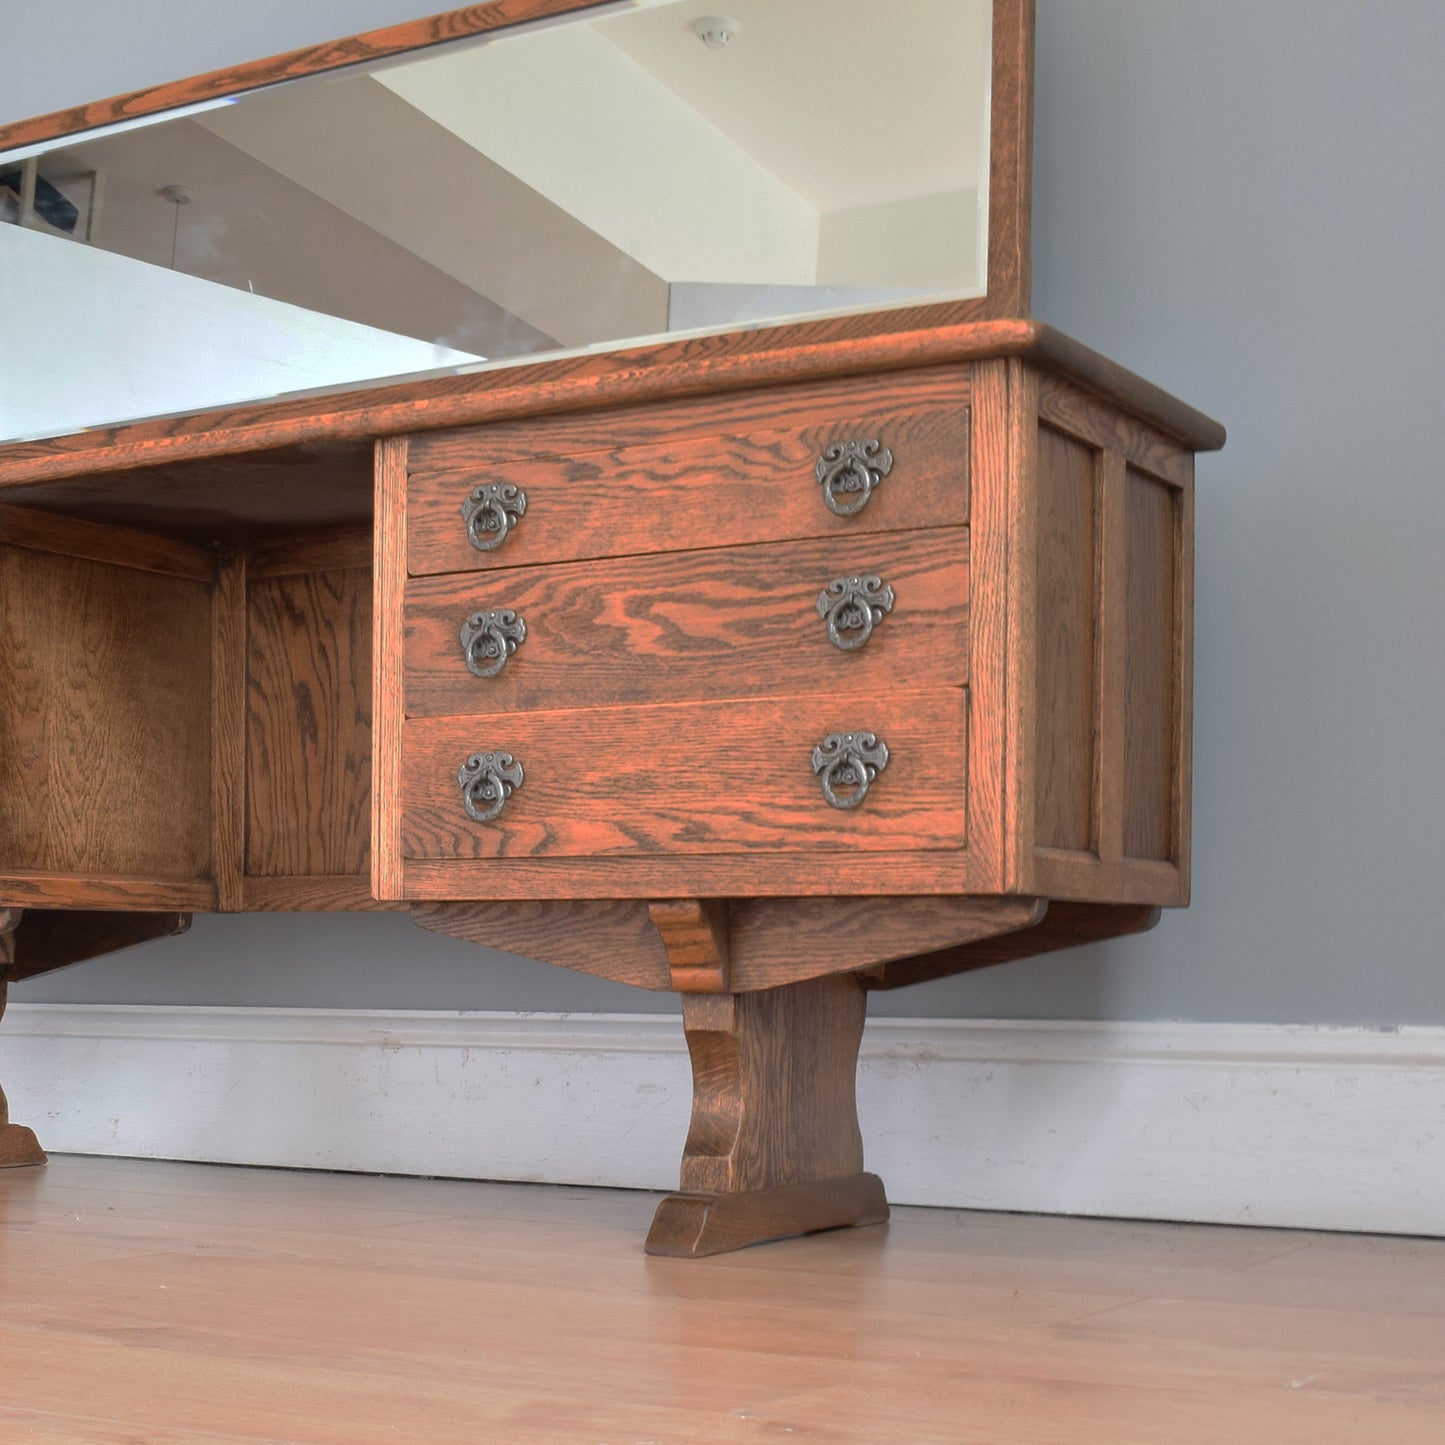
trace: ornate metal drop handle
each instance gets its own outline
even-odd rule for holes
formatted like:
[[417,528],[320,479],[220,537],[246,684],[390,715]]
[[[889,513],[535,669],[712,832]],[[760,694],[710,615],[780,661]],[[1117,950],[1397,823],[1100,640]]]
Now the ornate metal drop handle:
[[858,650],[866,645],[875,627],[895,605],[894,589],[875,574],[857,574],[833,579],[819,595],[816,606],[819,616],[826,621],[829,641],[840,650]]
[[521,615],[510,609],[481,610],[472,614],[461,628],[460,639],[468,671],[478,678],[490,678],[499,674],[526,637],[526,624]]
[[500,547],[526,511],[527,497],[522,488],[510,483],[483,483],[473,488],[462,504],[461,511],[467,525],[468,541],[478,551],[492,551]]
[[466,759],[458,770],[457,778],[467,816],[478,823],[490,822],[499,816],[512,793],[522,785],[524,774],[522,765],[507,751],[474,753]]
[[829,735],[812,751],[812,769],[819,776],[824,797],[832,807],[849,810],[861,804],[877,774],[885,769],[889,760],[889,749],[873,732],[860,731]]
[[815,474],[823,489],[823,500],[831,512],[844,517],[855,515],[867,505],[874,491],[892,469],[893,454],[876,438],[860,438],[835,442],[825,449],[815,465]]

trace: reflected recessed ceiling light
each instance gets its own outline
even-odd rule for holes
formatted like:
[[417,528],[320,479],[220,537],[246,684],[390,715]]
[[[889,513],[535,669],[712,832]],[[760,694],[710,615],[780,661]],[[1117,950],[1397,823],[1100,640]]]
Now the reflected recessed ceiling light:
[[736,21],[724,17],[714,16],[706,16],[694,20],[690,27],[709,49],[717,50],[724,48],[734,39],[738,32],[738,25]]

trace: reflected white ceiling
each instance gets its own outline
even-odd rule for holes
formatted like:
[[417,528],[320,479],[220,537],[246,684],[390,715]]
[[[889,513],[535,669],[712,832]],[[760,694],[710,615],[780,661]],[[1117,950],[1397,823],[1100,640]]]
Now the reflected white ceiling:
[[[820,212],[980,187],[987,174],[987,104],[991,75],[991,0],[686,0],[599,19],[593,27]],[[715,13],[737,21],[738,36],[722,50],[709,50],[691,30],[691,21]]]

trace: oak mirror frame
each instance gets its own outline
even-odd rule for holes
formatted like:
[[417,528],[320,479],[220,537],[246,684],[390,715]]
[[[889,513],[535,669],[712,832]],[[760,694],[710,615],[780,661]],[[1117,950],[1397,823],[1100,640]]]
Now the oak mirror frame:
[[[601,295],[616,290],[621,300],[603,299],[597,315],[575,324],[551,324],[566,315],[566,296],[547,307],[552,298],[543,294],[567,291],[567,284],[554,285],[564,263],[555,263],[551,277],[525,280],[531,294],[508,309],[509,298],[486,284],[487,277],[466,277],[467,286],[458,285],[459,271],[432,255],[420,259],[403,245],[393,245],[391,253],[413,270],[430,273],[420,290],[430,287],[434,320],[396,325],[383,308],[332,322],[348,312],[312,302],[284,305],[289,297],[262,291],[247,281],[243,262],[230,266],[234,275],[225,279],[215,273],[202,282],[200,269],[185,265],[187,247],[209,247],[214,252],[218,244],[204,233],[204,205],[188,214],[189,186],[156,184],[160,180],[188,181],[198,168],[204,181],[206,146],[231,151],[254,170],[260,164],[278,171],[284,186],[322,207],[333,210],[373,249],[368,264],[372,276],[387,276],[388,246],[394,240],[383,223],[380,237],[358,223],[359,208],[326,176],[327,146],[290,139],[328,94],[344,96],[347,81],[375,73],[386,78],[382,86],[369,87],[375,104],[405,112],[417,97],[407,91],[407,76],[416,60],[495,64],[494,56],[525,60],[526,47],[565,39],[564,29],[579,36],[588,28],[643,38],[625,47],[625,63],[651,65],[653,76],[676,87],[679,52],[669,60],[656,44],[657,25],[650,40],[645,29],[638,27],[664,10],[672,31],[685,29],[708,43],[699,17],[713,7],[674,0],[495,0],[0,127],[0,204],[17,213],[21,225],[0,227],[8,234],[12,255],[0,254],[0,289],[35,293],[36,283],[22,280],[23,262],[43,248],[48,258],[76,257],[84,248],[44,245],[41,238],[20,235],[29,219],[32,230],[45,231],[44,219],[37,220],[36,163],[16,168],[28,156],[59,157],[62,167],[68,162],[76,176],[58,198],[71,208],[65,218],[69,235],[78,240],[101,213],[107,226],[115,227],[122,204],[108,198],[104,158],[135,137],[156,137],[167,128],[152,122],[191,120],[189,127],[170,127],[172,135],[186,129],[202,144],[188,152],[147,140],[154,155],[148,172],[133,166],[127,179],[134,205],[134,196],[145,196],[149,252],[110,246],[125,260],[92,255],[90,265],[103,272],[106,266],[119,267],[116,291],[131,291],[129,306],[141,324],[128,326],[122,314],[93,329],[114,332],[112,344],[120,352],[171,306],[170,297],[191,287],[200,300],[194,318],[176,327],[159,349],[171,349],[166,361],[152,364],[162,375],[175,376],[179,388],[172,392],[138,386],[130,395],[121,386],[101,404],[77,383],[56,385],[42,377],[45,368],[30,362],[4,388],[12,400],[0,399],[0,440],[62,435],[92,427],[310,392],[349,392],[429,375],[447,375],[578,352],[625,352],[631,363],[651,367],[682,356],[699,338],[737,358],[786,346],[934,329],[984,320],[1026,316],[1029,309],[1031,131],[1034,0],[944,0],[949,21],[971,9],[982,18],[974,53],[979,57],[972,81],[961,61],[957,66],[958,90],[968,90],[979,113],[967,120],[979,137],[975,176],[986,168],[986,183],[980,186],[975,233],[966,238],[971,260],[942,263],[977,281],[929,280],[926,284],[897,284],[915,279],[901,271],[898,275],[842,275],[841,285],[808,284],[826,279],[820,262],[817,275],[798,285],[779,285],[767,265],[757,284],[722,285],[712,272],[701,283],[679,286],[676,279],[661,285],[663,324],[655,325],[633,319],[657,315],[658,276],[677,278],[678,267],[652,263],[652,270],[633,259],[641,253],[634,247],[612,247],[606,227],[594,225],[590,214],[579,228],[592,250],[591,259],[565,265],[577,295]],[[962,113],[952,98],[948,56],[928,57],[926,81],[916,87],[921,93],[949,94],[954,112],[905,99],[908,85],[899,83],[898,61],[893,74],[870,78],[868,67],[878,68],[865,31],[851,41],[862,73],[838,75],[836,61],[849,53],[838,48],[821,50],[819,70],[798,76],[796,91],[780,85],[780,62],[774,62],[771,108],[772,142],[789,131],[788,118],[813,103],[812,94],[831,92],[825,103],[837,107],[855,103],[838,95],[858,96],[858,104],[873,116],[914,107],[915,131],[905,139],[892,142],[901,168],[934,164],[933,152],[968,147],[959,134],[950,135],[938,118]],[[195,337],[212,327],[215,335],[231,336],[232,313],[240,317],[242,344],[229,350],[244,351],[245,326],[259,323],[263,328],[280,325],[280,336],[290,323],[288,312],[317,323],[320,333],[304,326],[291,344],[293,352],[324,354],[328,346],[340,360],[341,370],[324,362],[308,373],[304,365],[278,385],[257,385],[249,377],[218,376],[218,393],[195,392],[196,380],[188,375],[187,326]],[[742,0],[736,5],[743,40],[732,42],[741,49],[751,17],[774,19],[781,8],[797,3],[791,58],[795,67],[802,43],[798,21],[805,9],[815,30],[817,7],[836,6],[840,29],[846,22],[899,29],[909,24],[915,0],[879,9],[870,0]],[[462,193],[487,179],[468,168],[488,166],[525,208],[536,194],[506,170],[512,157],[476,152],[459,143],[451,152],[455,189]],[[537,139],[548,126],[518,125],[513,152],[526,164],[511,168],[533,183],[549,164],[544,154],[539,161],[528,147],[545,150],[545,140]],[[871,244],[873,255],[885,256],[903,231],[905,212],[879,207]],[[487,70],[457,71],[451,82],[453,110],[486,86]],[[142,275],[132,257],[150,262],[158,292],[147,316],[141,288],[128,286],[123,266]],[[75,260],[48,260],[62,269],[46,275],[49,294],[79,293],[85,285],[105,283],[87,275],[74,284],[62,273]],[[374,178],[358,176],[350,184],[386,188],[397,180],[396,157],[407,154],[399,142]],[[54,330],[57,335],[83,333],[87,328],[83,308],[66,317],[62,305]],[[625,276],[612,286],[609,255],[615,251],[619,268],[631,268],[652,291],[638,303],[639,284]],[[744,207],[738,207],[739,229],[768,233],[770,220],[760,222]],[[75,368],[81,376],[97,366],[108,370],[97,337],[86,341],[97,357]],[[931,0],[918,0],[913,24],[933,40],[934,27],[925,22]],[[818,156],[817,137],[828,133],[830,122],[811,113],[814,155]],[[449,120],[439,109],[426,114],[431,130],[441,132]],[[156,247],[170,241],[170,269],[193,274],[161,277],[167,258]],[[891,163],[885,149],[879,148],[871,163],[876,176]],[[948,251],[949,233],[941,228],[930,244],[934,252]],[[985,66],[981,40],[991,22],[991,61]],[[258,130],[252,118],[273,107],[269,129]],[[345,262],[334,267],[338,288],[351,281]],[[245,190],[245,171],[231,177],[233,193],[254,194]],[[703,122],[718,124],[716,108],[700,107]],[[157,215],[164,215],[168,235],[156,241]],[[653,182],[654,196],[666,205],[665,182]],[[595,81],[597,97],[618,94],[605,88],[605,76]],[[713,62],[698,47],[691,63]],[[567,117],[550,128],[565,138]],[[363,358],[355,371],[347,370],[353,352]],[[601,252],[604,270],[587,274]],[[492,100],[493,115],[504,111],[505,100]],[[465,322],[450,323],[473,302]],[[837,184],[826,204],[839,205]],[[721,126],[725,146],[733,144],[725,124]],[[0,221],[17,220],[17,215],[0,212]],[[604,212],[608,198],[591,199]],[[366,349],[380,339],[374,360]],[[930,116],[939,146],[931,145]],[[228,244],[223,221],[215,229]],[[625,209],[625,201],[613,201],[614,212]],[[208,308],[217,309],[217,320],[207,320]],[[357,125],[374,119],[366,115],[355,117]],[[867,207],[834,215],[863,214]],[[482,202],[477,200],[473,214],[482,215]],[[261,312],[258,323],[243,314]],[[240,297],[239,292],[252,289],[253,297]],[[658,54],[642,53],[652,43]],[[494,275],[502,269],[501,261],[493,263]],[[968,224],[954,222],[957,234]],[[694,237],[701,233],[702,222],[694,226]],[[405,277],[396,290],[407,291]],[[119,192],[114,178],[108,189]],[[545,183],[540,194],[547,206]],[[632,26],[632,31],[619,31],[618,26]],[[494,40],[508,41],[506,50]]]

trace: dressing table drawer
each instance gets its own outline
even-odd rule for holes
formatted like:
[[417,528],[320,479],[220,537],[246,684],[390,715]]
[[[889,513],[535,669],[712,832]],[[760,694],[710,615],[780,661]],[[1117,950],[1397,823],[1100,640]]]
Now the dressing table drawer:
[[968,680],[968,530],[952,528],[925,532],[806,541],[412,579],[406,586],[404,664],[406,715],[471,714],[776,695],[785,691],[844,690],[876,695],[890,687],[960,684]]
[[[965,841],[965,689],[937,688],[871,698],[831,695],[623,708],[593,708],[490,717],[410,720],[402,728],[401,845],[405,857],[419,859],[578,858],[596,856],[841,853],[961,849]],[[855,806],[831,805],[822,785],[829,780],[840,803],[858,789],[836,767],[840,748],[827,740],[852,735],[875,774]],[[469,763],[471,779],[488,773],[505,785],[473,791],[471,815],[463,793]]]
[[963,524],[968,518],[969,390],[966,369],[948,368],[857,382],[740,392],[723,397],[528,423],[512,423],[412,438],[408,459],[408,571],[420,575],[771,541],[898,531]]

